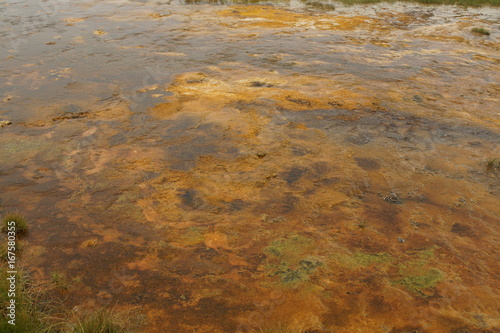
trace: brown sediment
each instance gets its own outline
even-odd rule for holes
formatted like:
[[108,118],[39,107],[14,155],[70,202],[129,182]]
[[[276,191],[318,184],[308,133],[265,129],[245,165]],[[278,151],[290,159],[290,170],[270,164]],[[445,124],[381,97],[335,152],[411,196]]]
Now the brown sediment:
[[[195,21],[188,26],[173,21],[175,38],[181,41],[169,50],[159,46],[149,50],[164,61],[174,58],[182,67],[166,79],[144,80],[127,99],[109,84],[70,82],[64,88],[67,94],[90,90],[96,95],[62,99],[39,105],[33,115],[2,129],[0,144],[2,183],[7,206],[28,211],[33,223],[23,257],[36,270],[35,279],[49,280],[52,272],[63,272],[69,280],[65,303],[85,310],[118,303],[123,308],[140,306],[147,318],[143,332],[244,332],[278,326],[313,332],[396,332],[493,331],[497,326],[498,281],[494,278],[498,261],[499,173],[487,171],[486,158],[498,155],[498,99],[496,41],[482,42],[468,32],[479,20],[425,26],[429,16],[424,13],[337,14],[313,13],[266,6],[232,6],[223,8],[195,7],[170,15],[142,10],[141,23],[178,18]],[[207,38],[214,43],[220,36],[238,39],[246,53],[216,61],[195,54],[184,43],[191,38],[214,51],[196,38]],[[298,39],[286,40],[286,29],[310,41],[311,50],[291,51]],[[39,88],[45,75],[41,68],[18,82]],[[110,39],[115,52],[144,52],[141,48]],[[60,69],[49,73],[64,81],[79,71]],[[110,24],[101,26],[107,38],[117,33]],[[84,24],[89,20],[67,19],[67,23]],[[14,73],[7,79],[14,86]]]
[[[246,114],[259,107],[268,107],[299,111],[331,108],[333,106],[345,109],[370,108],[379,105],[379,99],[369,93],[361,87],[352,87],[352,90],[344,88],[342,81],[322,77],[289,75],[285,76],[275,73],[265,73],[261,71],[261,76],[254,76],[259,70],[255,68],[246,68],[252,76],[246,77],[244,69],[218,70],[213,77],[203,73],[193,73],[183,74],[176,78],[172,84],[167,90],[175,94],[171,97],[166,98],[167,102],[155,106],[152,110],[152,114],[161,118],[170,117],[181,111],[194,112],[205,112],[225,108],[238,109]],[[227,115],[234,117],[234,111]],[[258,99],[253,98],[258,93]],[[221,115],[217,113],[219,120]]]
[[233,6],[229,9],[223,10],[218,13],[221,17],[228,17],[237,18],[238,22],[233,23],[226,25],[230,28],[253,27],[266,28],[307,27],[312,26],[317,29],[324,30],[350,30],[369,27],[374,28],[379,28],[379,23],[377,19],[366,16],[346,16],[331,14],[323,14],[299,13],[284,9],[267,6]]

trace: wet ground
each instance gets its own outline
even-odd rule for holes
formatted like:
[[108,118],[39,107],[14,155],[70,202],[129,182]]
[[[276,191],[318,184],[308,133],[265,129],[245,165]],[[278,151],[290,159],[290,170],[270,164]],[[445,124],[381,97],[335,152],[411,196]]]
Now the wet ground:
[[[499,332],[499,170],[488,166],[488,159],[500,157],[499,104],[499,9],[380,4],[365,7],[323,6],[291,2],[278,5],[218,5],[136,1],[7,1],[0,3],[0,120],[13,122],[0,128],[0,181],[2,210],[25,213],[32,225],[21,258],[37,281],[64,280],[61,291],[67,307],[78,313],[108,305],[140,312],[145,316],[144,332],[244,332],[280,325],[311,332]],[[491,35],[471,34],[473,27],[487,28]]]

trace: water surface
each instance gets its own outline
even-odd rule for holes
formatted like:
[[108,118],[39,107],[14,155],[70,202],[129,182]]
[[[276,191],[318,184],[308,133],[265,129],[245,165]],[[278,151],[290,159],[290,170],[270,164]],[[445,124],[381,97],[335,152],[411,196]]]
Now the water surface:
[[[37,280],[50,282],[53,272],[66,274],[69,290],[60,290],[69,309],[80,313],[107,305],[120,309],[135,309],[146,316],[144,332],[246,332],[279,324],[310,332],[492,332],[498,329],[498,233],[500,188],[497,169],[487,169],[487,159],[499,157],[499,9],[485,7],[473,9],[408,4],[320,7],[292,1],[271,5],[211,4],[135,1],[7,1],[0,4],[0,120],[10,120],[12,125],[0,128],[0,182],[3,211],[22,211],[32,223],[21,258]],[[470,33],[473,27],[488,28],[490,36]]]

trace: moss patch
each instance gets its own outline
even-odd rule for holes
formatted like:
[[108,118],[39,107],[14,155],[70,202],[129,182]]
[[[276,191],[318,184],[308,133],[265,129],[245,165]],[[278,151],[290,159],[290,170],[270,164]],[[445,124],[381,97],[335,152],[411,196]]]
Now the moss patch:
[[394,260],[393,256],[385,252],[372,254],[359,251],[356,251],[353,255],[342,254],[338,254],[334,256],[335,260],[342,266],[349,269],[356,269],[362,267],[368,266],[372,264],[391,264]]
[[374,254],[357,251],[351,255],[343,254],[337,254],[333,257],[341,267],[353,270],[373,265],[378,269],[386,272],[392,284],[401,286],[420,297],[428,297],[436,294],[434,289],[438,282],[444,278],[444,273],[436,268],[432,267],[430,263],[435,256],[434,254],[436,247],[430,247],[430,248],[410,254],[410,258],[404,257],[395,257],[388,253],[383,252]]
[[270,245],[264,249],[264,252],[269,255],[285,260],[290,261],[297,261],[301,259],[307,253],[314,249],[314,242],[312,239],[295,234],[287,238],[282,238],[272,241]]
[[417,275],[415,274],[409,274],[403,270],[402,278],[396,281],[396,283],[400,284],[407,288],[410,291],[422,297],[432,296],[434,293],[431,289],[435,288],[438,282],[442,280],[444,276],[443,272],[439,270],[434,268],[430,268]]
[[429,266],[429,259],[434,258],[434,246],[432,248],[419,252],[414,260],[410,260],[406,262],[399,263],[398,268],[400,279],[395,280],[394,283],[404,286],[409,291],[422,297],[426,297],[434,295],[434,289],[438,282],[444,278],[444,273],[437,269]]
[[317,268],[324,266],[323,262],[317,257],[310,255],[315,247],[314,241],[312,239],[298,235],[293,235],[287,238],[281,238],[273,241],[264,251],[267,257],[267,264],[265,268],[270,277],[277,277],[282,284],[289,286],[298,284],[308,280]]

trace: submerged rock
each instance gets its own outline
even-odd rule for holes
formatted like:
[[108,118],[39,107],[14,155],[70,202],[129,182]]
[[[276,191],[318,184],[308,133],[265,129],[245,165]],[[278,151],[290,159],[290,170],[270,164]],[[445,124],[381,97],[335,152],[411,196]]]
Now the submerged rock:
[[1,121],[0,122],[0,128],[11,125],[12,123],[11,121],[3,120]]
[[399,198],[396,193],[393,192],[391,193],[383,199],[384,201],[395,204],[401,204],[402,202]]

